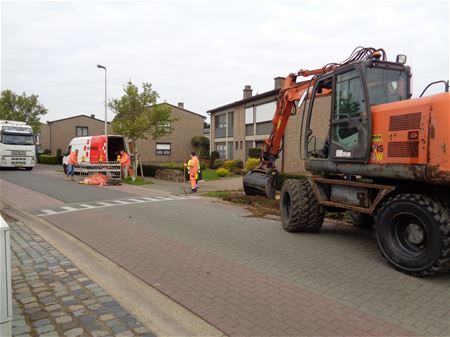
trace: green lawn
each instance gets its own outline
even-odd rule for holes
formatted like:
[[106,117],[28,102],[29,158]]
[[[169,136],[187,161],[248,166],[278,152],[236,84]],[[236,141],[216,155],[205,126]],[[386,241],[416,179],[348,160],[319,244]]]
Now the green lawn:
[[144,179],[141,177],[137,177],[135,181],[132,181],[131,177],[127,177],[127,178],[123,180],[123,183],[134,185],[140,185],[153,184],[152,182],[146,179]]
[[206,181],[214,180],[218,180],[219,178],[217,174],[215,169],[211,169],[207,168],[209,169],[203,170],[202,175],[203,179]]

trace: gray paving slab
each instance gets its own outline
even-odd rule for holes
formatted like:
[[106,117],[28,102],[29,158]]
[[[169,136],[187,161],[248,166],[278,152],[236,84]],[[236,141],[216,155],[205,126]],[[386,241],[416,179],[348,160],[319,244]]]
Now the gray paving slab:
[[[25,336],[45,336],[49,337],[64,336],[156,336],[133,316],[123,309],[120,304],[94,283],[64,256],[48,243],[21,222],[9,221],[11,230],[13,307],[13,316],[12,329],[14,337]],[[102,297],[97,296],[93,289],[102,290]],[[59,290],[66,289],[65,293]]]

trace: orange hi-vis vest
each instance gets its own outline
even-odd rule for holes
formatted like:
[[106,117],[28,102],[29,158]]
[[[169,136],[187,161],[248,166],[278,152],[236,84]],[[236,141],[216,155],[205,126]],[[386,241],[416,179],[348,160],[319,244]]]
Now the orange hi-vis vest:
[[195,155],[190,161],[189,165],[190,173],[196,175],[198,171],[199,163],[198,159]]
[[71,152],[68,160],[68,164],[73,165],[77,164],[77,154],[74,150],[73,152]]
[[130,166],[130,164],[131,164],[129,155],[126,153],[124,153],[123,156],[121,156],[120,160],[121,166]]

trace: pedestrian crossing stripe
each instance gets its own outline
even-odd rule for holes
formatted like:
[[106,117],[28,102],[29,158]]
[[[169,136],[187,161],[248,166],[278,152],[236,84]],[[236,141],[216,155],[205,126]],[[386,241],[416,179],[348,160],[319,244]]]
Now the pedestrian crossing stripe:
[[103,208],[116,206],[136,204],[139,203],[146,203],[166,201],[190,200],[199,198],[194,196],[171,196],[169,197],[145,197],[133,198],[114,200],[108,200],[108,202],[104,202],[94,201],[91,203],[85,203],[69,206],[62,206],[57,208],[51,209],[42,209],[38,211],[41,213],[36,216],[43,217],[53,215],[63,214],[68,213],[93,209]]

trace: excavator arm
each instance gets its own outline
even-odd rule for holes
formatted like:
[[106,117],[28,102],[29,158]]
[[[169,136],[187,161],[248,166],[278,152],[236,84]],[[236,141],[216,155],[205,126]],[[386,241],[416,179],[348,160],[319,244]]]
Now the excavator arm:
[[[283,146],[282,142],[288,122],[291,116],[295,114],[297,101],[306,99],[309,92],[316,82],[316,76],[333,70],[336,67],[334,65],[312,70],[301,70],[296,74],[291,73],[286,78],[278,96],[276,110],[272,122],[272,130],[269,138],[265,140],[262,150],[260,165],[244,176],[244,190],[247,195],[258,194],[264,195],[271,199],[275,197],[275,184],[278,173],[276,166],[276,161]],[[296,82],[298,77],[308,77],[313,76],[310,80],[303,81],[298,83]]]

